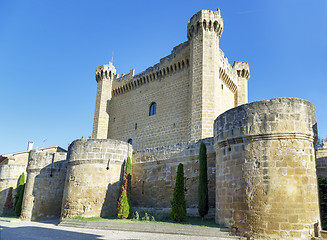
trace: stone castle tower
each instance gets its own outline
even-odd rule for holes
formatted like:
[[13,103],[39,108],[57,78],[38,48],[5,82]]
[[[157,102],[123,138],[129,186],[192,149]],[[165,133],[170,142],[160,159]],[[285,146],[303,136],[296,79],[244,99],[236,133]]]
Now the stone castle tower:
[[[174,48],[170,55],[164,58],[157,64],[134,76],[134,68],[129,74],[119,77],[112,63],[96,67],[96,78],[98,85],[93,130],[93,138],[111,138],[126,141],[132,140],[135,150],[140,150],[184,142],[194,141],[213,136],[213,122],[218,115],[229,109],[248,102],[247,93],[247,81],[250,76],[248,63],[236,62],[231,66],[219,46],[219,41],[223,31],[223,21],[219,9],[216,11],[202,10],[195,14],[190,20],[187,27],[187,41]],[[156,104],[156,116],[149,116],[148,109],[152,103]]]
[[[219,11],[201,10],[192,17],[187,27],[187,41],[173,48],[171,54],[161,59],[159,63],[136,75],[133,68],[128,74],[116,74],[116,70],[112,63],[100,66],[96,70],[97,94],[92,139],[78,139],[71,143],[67,152],[59,150],[45,151],[38,149],[28,152],[27,176],[21,218],[25,220],[42,220],[61,216],[61,219],[79,217],[117,216],[117,200],[120,194],[126,159],[131,156],[133,168],[131,188],[131,202],[133,211],[170,213],[178,163],[184,164],[185,197],[188,215],[198,215],[199,148],[202,141],[207,147],[209,213],[219,224],[233,229],[243,236],[258,239],[309,239],[319,236],[320,220],[316,167],[321,176],[327,176],[326,143],[317,150],[317,160],[315,161],[314,141],[317,137],[317,125],[315,108],[311,102],[295,98],[280,98],[248,103],[247,82],[250,76],[248,63],[235,61],[232,67],[218,45],[223,29],[223,21]],[[15,173],[21,168],[19,159],[0,155],[0,190],[8,191]]]

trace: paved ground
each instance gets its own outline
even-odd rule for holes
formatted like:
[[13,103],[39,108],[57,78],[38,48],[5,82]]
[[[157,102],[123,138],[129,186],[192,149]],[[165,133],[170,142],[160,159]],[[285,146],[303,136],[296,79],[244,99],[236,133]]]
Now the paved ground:
[[[55,222],[39,223],[41,222],[20,222],[22,221],[4,222],[0,221],[0,240],[42,240],[55,239],[62,240],[68,239],[71,240],[87,240],[110,239],[128,240],[149,239],[161,240],[165,239],[174,240],[183,240],[188,239],[192,240],[203,239],[213,240],[232,239],[240,239],[236,237],[232,238],[224,235],[218,237],[208,236],[204,236],[199,232],[195,232],[190,235],[185,235],[181,229],[181,228],[176,229],[176,233],[173,233],[174,227],[168,227],[164,225],[158,228],[167,228],[167,233],[162,233],[166,231],[160,230],[158,231],[157,225],[152,227],[157,229],[153,231],[149,230],[145,232],[141,232],[136,229],[123,231],[119,230],[105,229],[94,229],[75,227],[61,226],[57,226]],[[205,227],[202,232],[207,232]]]

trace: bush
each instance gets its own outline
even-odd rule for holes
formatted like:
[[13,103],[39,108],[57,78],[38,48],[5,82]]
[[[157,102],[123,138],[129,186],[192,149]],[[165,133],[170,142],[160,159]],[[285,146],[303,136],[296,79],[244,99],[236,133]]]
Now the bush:
[[322,229],[327,230],[327,178],[318,177],[319,197],[320,207],[321,223]]
[[129,217],[130,213],[130,207],[128,194],[126,190],[124,190],[121,195],[120,198],[120,204],[118,208],[118,218],[121,219],[125,219]]
[[15,209],[18,202],[18,200],[20,196],[20,192],[21,192],[23,187],[22,186],[24,185],[25,181],[25,175],[26,174],[22,173],[19,179],[18,185],[16,191],[14,205],[14,209]]
[[207,167],[207,159],[206,146],[202,141],[200,145],[199,158],[199,175],[198,196],[198,210],[199,214],[202,218],[203,219],[206,214],[207,214],[209,209],[208,194],[208,188]]
[[130,173],[131,176],[132,174],[132,166],[130,157],[127,157],[126,165],[125,169],[125,173]]
[[8,191],[8,192],[5,204],[3,210],[3,216],[13,216],[14,214],[13,198],[12,193],[13,189],[11,186]]
[[173,195],[173,199],[171,202],[172,208],[171,212],[171,216],[174,221],[181,222],[185,219],[186,215],[186,203],[184,193],[184,175],[183,164],[180,163],[178,166],[177,174],[176,178],[176,182]]
[[25,175],[23,172],[20,177],[18,187],[17,186],[17,191],[15,196],[14,211],[16,216],[20,216],[22,208],[22,204],[24,192],[25,184]]
[[130,196],[131,188],[131,178],[132,168],[131,161],[130,157],[128,157],[126,163],[125,170],[124,181],[122,187],[122,192],[120,197],[118,200],[118,218],[120,219],[124,219],[128,218],[131,214]]
[[15,211],[15,215],[18,216],[20,216],[21,215],[22,205],[23,198],[25,185],[24,183],[23,185],[20,186],[22,186],[18,200],[14,210]]

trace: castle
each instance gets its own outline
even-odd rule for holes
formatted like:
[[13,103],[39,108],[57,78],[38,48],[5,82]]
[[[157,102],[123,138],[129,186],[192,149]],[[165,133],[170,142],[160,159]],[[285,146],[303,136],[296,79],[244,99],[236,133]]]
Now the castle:
[[[136,75],[133,68],[128,74],[119,76],[112,63],[96,67],[97,91],[92,139],[78,139],[71,144],[67,152],[59,150],[51,151],[31,150],[28,155],[27,176],[21,219],[26,220],[37,220],[61,216],[62,219],[75,216],[92,217],[116,215],[117,203],[121,188],[124,165],[128,155],[132,158],[133,169],[131,199],[134,210],[161,211],[169,212],[178,163],[184,163],[185,193],[188,214],[197,215],[198,158],[200,141],[207,145],[210,214],[215,217],[217,223],[233,228],[246,237],[305,239],[319,235],[320,222],[314,142],[317,137],[317,126],[315,108],[309,101],[293,98],[280,98],[248,103],[247,82],[250,77],[249,65],[244,62],[236,62],[231,66],[218,44],[223,31],[223,21],[219,9],[215,11],[201,10],[192,17],[187,26],[187,41],[175,47],[170,54],[155,65]],[[318,173],[324,172],[327,152],[323,146],[319,151]],[[4,174],[4,165],[0,165],[0,185],[6,179],[14,179],[15,169]],[[3,162],[9,157],[3,156]],[[2,192],[9,188],[7,184]]]

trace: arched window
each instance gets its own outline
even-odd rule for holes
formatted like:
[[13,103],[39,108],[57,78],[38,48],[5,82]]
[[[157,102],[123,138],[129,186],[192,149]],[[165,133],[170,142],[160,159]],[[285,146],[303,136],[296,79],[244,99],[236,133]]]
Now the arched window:
[[149,116],[155,115],[156,113],[156,104],[154,101],[150,106],[149,112]]
[[133,140],[130,138],[127,142],[133,146]]

